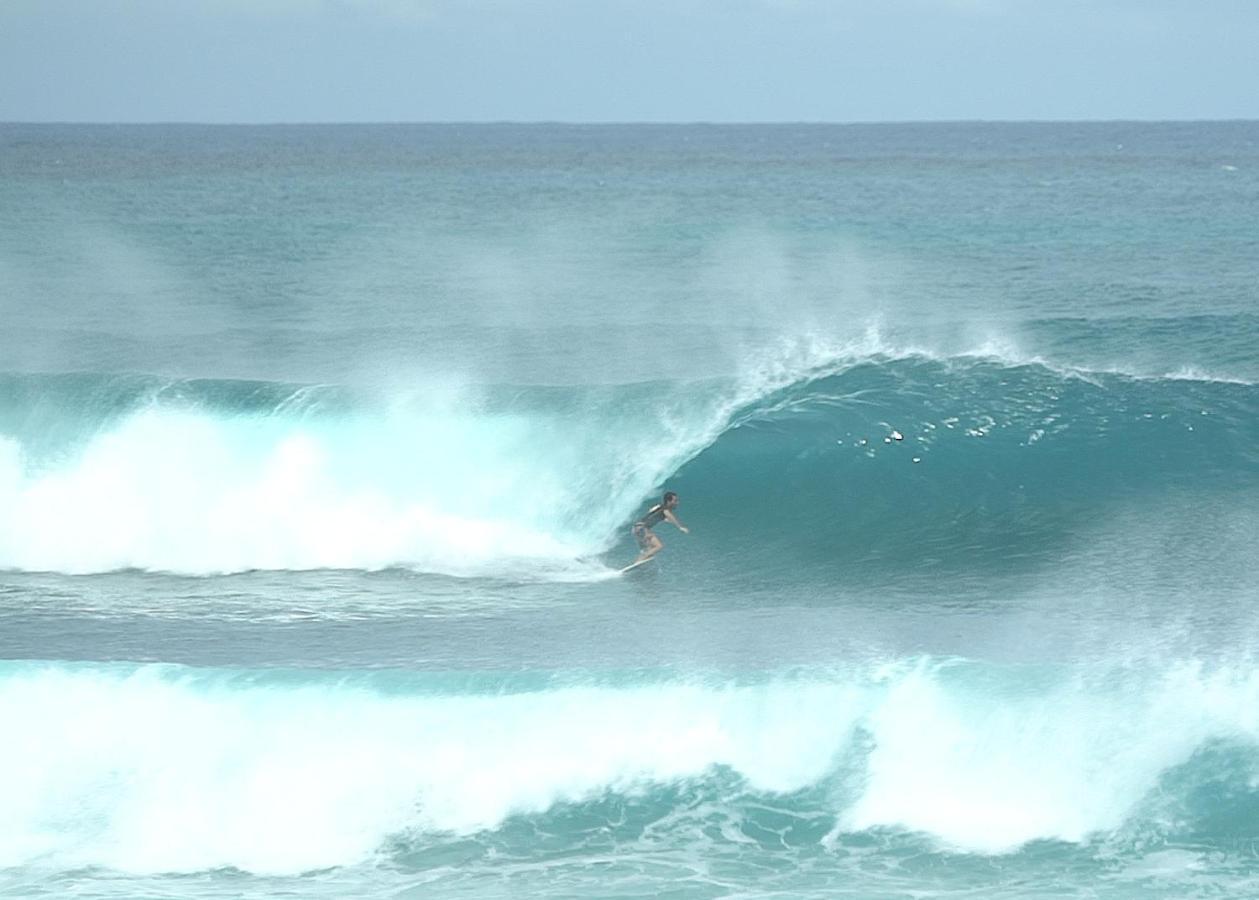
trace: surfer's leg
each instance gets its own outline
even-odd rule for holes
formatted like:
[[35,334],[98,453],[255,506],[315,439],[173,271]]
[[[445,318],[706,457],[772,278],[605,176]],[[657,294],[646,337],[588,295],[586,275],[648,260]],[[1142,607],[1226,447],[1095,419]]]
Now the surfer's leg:
[[647,529],[642,545],[642,550],[636,562],[643,561],[652,557],[662,549],[663,545],[662,540],[651,531]]
[[663,541],[649,529],[644,527],[636,527],[633,533],[640,546],[640,553],[633,563],[641,562],[654,556],[663,546]]

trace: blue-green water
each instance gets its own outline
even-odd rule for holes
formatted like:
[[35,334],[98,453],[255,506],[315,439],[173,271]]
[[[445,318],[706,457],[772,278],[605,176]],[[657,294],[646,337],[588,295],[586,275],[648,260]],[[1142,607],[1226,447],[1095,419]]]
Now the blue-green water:
[[[442,126],[251,127],[0,126],[0,895],[20,897],[975,897],[1254,897],[1259,877],[1259,123],[684,127]],[[663,489],[678,491],[688,536],[662,524],[662,556],[623,578],[615,572],[637,552],[627,527]]]

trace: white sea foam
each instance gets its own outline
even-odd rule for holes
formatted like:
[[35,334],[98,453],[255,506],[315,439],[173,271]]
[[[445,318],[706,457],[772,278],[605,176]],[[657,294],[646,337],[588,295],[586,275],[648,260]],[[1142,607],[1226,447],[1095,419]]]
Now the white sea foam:
[[[559,467],[531,464],[512,422],[494,423],[451,417],[439,423],[413,423],[413,434],[385,425],[375,433],[331,434],[292,420],[231,419],[203,413],[152,409],[131,417],[109,432],[97,436],[74,458],[39,471],[28,471],[16,442],[0,444],[0,565],[26,569],[89,572],[132,567],[203,573],[256,569],[373,568],[409,563],[454,572],[475,571],[488,560],[540,561],[573,560],[587,548],[528,512],[552,506],[561,489]],[[498,426],[497,440],[483,433]]]
[[1092,690],[1083,680],[1071,680],[1044,693],[1004,699],[947,690],[932,672],[921,669],[895,682],[868,722],[875,748],[870,757],[867,782],[861,798],[842,815],[839,828],[849,830],[891,826],[929,833],[954,848],[991,853],[1008,851],[1036,838],[1075,841],[1120,827],[1166,770],[1184,762],[1210,737],[1242,733],[1253,740],[1259,733],[1254,703],[1259,697],[1259,676],[1249,672],[1206,674],[1194,665],[1174,669],[1140,692]]
[[856,713],[854,692],[839,685],[713,689],[681,685],[618,690],[586,688],[497,696],[390,696],[348,686],[241,688],[226,680],[207,684],[152,668],[129,674],[38,670],[0,680],[0,715],[21,738],[0,747],[0,867],[40,862],[60,866],[99,865],[132,872],[193,871],[228,866],[267,874],[357,863],[370,857],[388,836],[407,829],[468,833],[497,826],[510,814],[542,812],[558,803],[700,776],[716,765],[729,765],[762,791],[791,791],[823,776]]
[[799,678],[748,685],[665,683],[616,688],[595,686],[490,695],[441,695],[382,692],[365,683],[267,684],[158,666],[129,671],[10,664],[0,681],[0,716],[15,737],[0,747],[0,865],[101,866],[132,872],[187,872],[230,866],[258,873],[296,872],[366,861],[394,834],[469,833],[496,828],[510,816],[542,814],[556,805],[613,794],[632,795],[728,769],[760,794],[788,794],[818,783],[839,766],[857,766],[831,798],[838,834],[878,827],[915,830],[963,852],[1003,853],[1033,839],[1079,840],[1120,827],[1159,786],[1160,777],[1214,737],[1255,742],[1259,735],[1259,676],[1248,670],[1208,672],[1188,664],[1154,675],[1069,676],[1019,689],[926,662],[859,676]]
[[1184,366],[1176,370],[1162,374],[1162,378],[1169,380],[1198,381],[1249,386],[1255,385],[1255,381],[1228,374],[1208,371],[1192,366]]

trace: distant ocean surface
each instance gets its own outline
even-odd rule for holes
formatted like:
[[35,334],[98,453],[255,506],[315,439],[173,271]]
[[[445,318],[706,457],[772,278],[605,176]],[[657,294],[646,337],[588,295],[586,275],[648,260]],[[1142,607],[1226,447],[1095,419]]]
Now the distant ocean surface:
[[[802,126],[0,126],[0,896],[26,898],[645,898],[1252,898],[1259,895],[1259,122]],[[665,490],[677,491],[688,536],[662,523],[659,559],[619,577],[636,552],[628,527]]]

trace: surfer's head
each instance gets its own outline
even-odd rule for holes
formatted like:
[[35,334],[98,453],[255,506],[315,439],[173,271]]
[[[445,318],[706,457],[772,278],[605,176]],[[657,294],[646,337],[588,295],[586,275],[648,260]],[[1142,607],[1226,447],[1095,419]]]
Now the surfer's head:
[[678,495],[674,492],[670,491],[663,494],[663,505],[669,508],[677,507],[678,501]]

